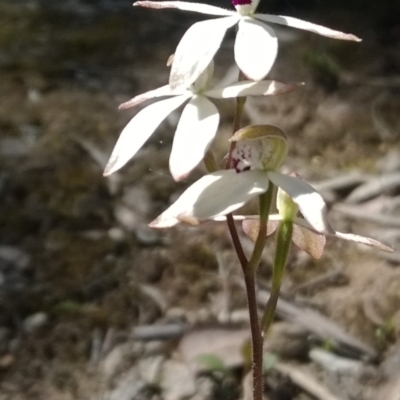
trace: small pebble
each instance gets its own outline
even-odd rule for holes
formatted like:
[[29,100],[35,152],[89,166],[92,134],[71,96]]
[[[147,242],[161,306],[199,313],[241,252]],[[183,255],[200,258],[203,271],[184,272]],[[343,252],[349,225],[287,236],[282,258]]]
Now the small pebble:
[[24,320],[23,325],[24,331],[31,334],[36,332],[46,325],[49,319],[48,315],[46,313],[42,312],[38,312],[29,316]]
[[126,238],[125,232],[121,228],[117,227],[113,227],[108,230],[108,236],[112,241],[117,242],[123,242]]
[[28,269],[30,262],[30,256],[22,250],[16,247],[12,246],[4,245],[0,245],[0,260],[10,264],[22,271]]
[[155,356],[146,358],[139,361],[139,374],[142,380],[151,385],[157,385],[160,380],[161,372],[163,364],[165,360],[165,357],[161,355],[157,355]]
[[103,359],[100,363],[99,367],[104,376],[106,380],[112,379],[116,374],[124,365],[127,358],[127,354],[129,354],[129,350],[130,346],[127,342],[114,347]]
[[194,395],[196,392],[196,388],[194,375],[187,365],[175,360],[169,360],[164,363],[162,374],[161,386],[164,393],[165,400],[182,400]]
[[136,238],[140,244],[148,246],[153,246],[157,245],[161,243],[160,237],[156,230],[150,228],[145,224],[139,224],[134,231],[135,233]]

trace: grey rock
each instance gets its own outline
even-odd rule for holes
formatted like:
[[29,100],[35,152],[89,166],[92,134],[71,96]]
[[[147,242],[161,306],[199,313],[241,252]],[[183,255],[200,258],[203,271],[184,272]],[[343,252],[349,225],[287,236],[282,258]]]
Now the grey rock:
[[117,384],[115,388],[109,395],[105,397],[108,400],[136,400],[139,396],[142,391],[147,387],[146,383],[142,380],[140,378],[137,367],[132,367],[126,374]]
[[106,380],[113,378],[116,374],[122,368],[129,353],[130,346],[127,342],[114,347],[103,359],[99,364],[99,368]]
[[28,269],[30,262],[30,256],[25,252],[17,247],[5,245],[0,245],[0,261],[7,264],[11,265],[22,271]]
[[23,328],[25,332],[30,333],[34,333],[38,331],[46,325],[49,319],[48,315],[46,313],[42,312],[38,312],[29,316],[24,320],[23,324]]
[[169,360],[164,363],[162,374],[161,387],[164,393],[164,400],[182,400],[194,395],[196,391],[195,379],[194,375],[187,365],[181,362],[174,360]]
[[140,360],[138,368],[139,368],[139,374],[141,379],[151,386],[155,386],[159,384],[161,376],[162,367],[165,360],[165,357],[161,355],[150,357]]

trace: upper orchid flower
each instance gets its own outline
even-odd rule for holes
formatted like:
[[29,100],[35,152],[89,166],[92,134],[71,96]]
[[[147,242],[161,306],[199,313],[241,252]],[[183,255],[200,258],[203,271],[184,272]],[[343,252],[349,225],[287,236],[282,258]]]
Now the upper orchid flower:
[[174,90],[168,85],[159,88],[139,95],[120,105],[121,109],[133,107],[149,99],[165,96],[173,96],[175,97],[154,103],[141,110],[126,126],[122,132],[115,146],[104,172],[106,177],[122,167],[134,156],[165,118],[172,112],[188,100],[188,103],[184,108],[175,133],[170,160],[170,170],[173,177],[176,181],[184,179],[202,160],[216,134],[219,123],[219,113],[216,107],[208,98],[232,98],[242,96],[262,96],[286,93],[300,86],[302,84],[286,84],[274,81],[244,81],[224,87],[209,87],[213,72],[213,61],[189,88],[179,89]]
[[263,22],[275,23],[313,32],[331,38],[355,41],[361,41],[356,36],[344,33],[291,17],[255,13],[260,0],[233,0],[232,3],[237,12],[213,6],[199,3],[193,3],[178,1],[137,1],[133,5],[158,9],[167,8],[174,8],[222,17],[215,19],[198,22],[191,26],[185,33],[177,47],[170,77],[170,85],[172,89],[183,88],[194,82],[211,61],[219,48],[227,30],[238,23],[238,29],[234,49],[235,60],[240,69],[251,80],[261,80],[268,74],[273,65],[277,55],[278,47],[278,41],[274,31],[270,26]]

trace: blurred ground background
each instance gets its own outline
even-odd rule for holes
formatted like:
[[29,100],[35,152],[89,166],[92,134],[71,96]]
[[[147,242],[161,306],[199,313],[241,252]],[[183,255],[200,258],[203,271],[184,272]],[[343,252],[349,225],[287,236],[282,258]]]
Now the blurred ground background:
[[[132,162],[119,173],[106,180],[101,171],[120,132],[136,110],[117,112],[118,104],[139,93],[165,84],[169,76],[165,63],[188,26],[202,16],[170,11],[134,9],[127,0],[0,1],[0,399],[87,399],[134,400],[233,399],[242,398],[242,380],[248,368],[241,349],[247,338],[244,294],[240,284],[240,275],[224,225],[208,225],[197,229],[182,227],[164,232],[150,230],[146,224],[166,208],[181,191],[204,172],[201,166],[186,183],[174,184],[167,167],[172,134],[179,114],[170,117]],[[279,58],[270,76],[281,81],[306,81],[306,87],[295,93],[272,99],[250,99],[247,104],[247,120],[256,123],[272,123],[286,129],[291,147],[286,169],[294,170],[320,187],[332,209],[332,223],[337,229],[365,234],[399,246],[400,142],[400,2],[318,1],[261,1],[260,11],[295,16],[363,37],[361,44],[334,41],[307,33],[276,27],[281,41]],[[397,399],[400,392],[400,258],[397,252],[391,258],[352,244],[329,241],[323,260],[316,263],[294,249],[284,283],[284,298],[292,308],[281,311],[265,346],[272,354],[266,382],[266,396],[271,399]],[[218,103],[224,118],[215,151],[220,162],[225,154],[233,103]],[[218,56],[217,79],[222,79],[232,64],[233,32],[229,33]],[[259,272],[261,295],[268,289],[272,256],[268,247]],[[291,374],[294,370],[317,382],[326,392],[314,392]],[[219,354],[203,360],[201,372],[192,368],[193,348],[200,353]],[[317,323],[308,313],[318,311]],[[214,343],[211,350],[201,342]],[[375,191],[365,186],[375,182]],[[362,220],[353,218],[357,210]],[[227,8],[230,2],[218,1]]]

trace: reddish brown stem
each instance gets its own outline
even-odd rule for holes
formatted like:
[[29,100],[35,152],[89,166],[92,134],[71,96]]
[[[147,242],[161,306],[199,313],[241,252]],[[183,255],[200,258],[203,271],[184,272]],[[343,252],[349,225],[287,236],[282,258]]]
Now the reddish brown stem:
[[[258,315],[255,278],[256,268],[252,268],[243,250],[232,214],[227,215],[227,223],[234,247],[243,271],[246,290],[247,299],[250,321],[252,348],[252,362],[253,384],[253,400],[263,400],[263,338]],[[236,107],[233,128],[233,133],[240,129],[241,125],[243,110],[246,98],[236,98]],[[226,169],[232,168],[232,153],[236,145],[232,141],[229,151],[226,163]],[[243,74],[239,74],[239,81],[244,79]]]

